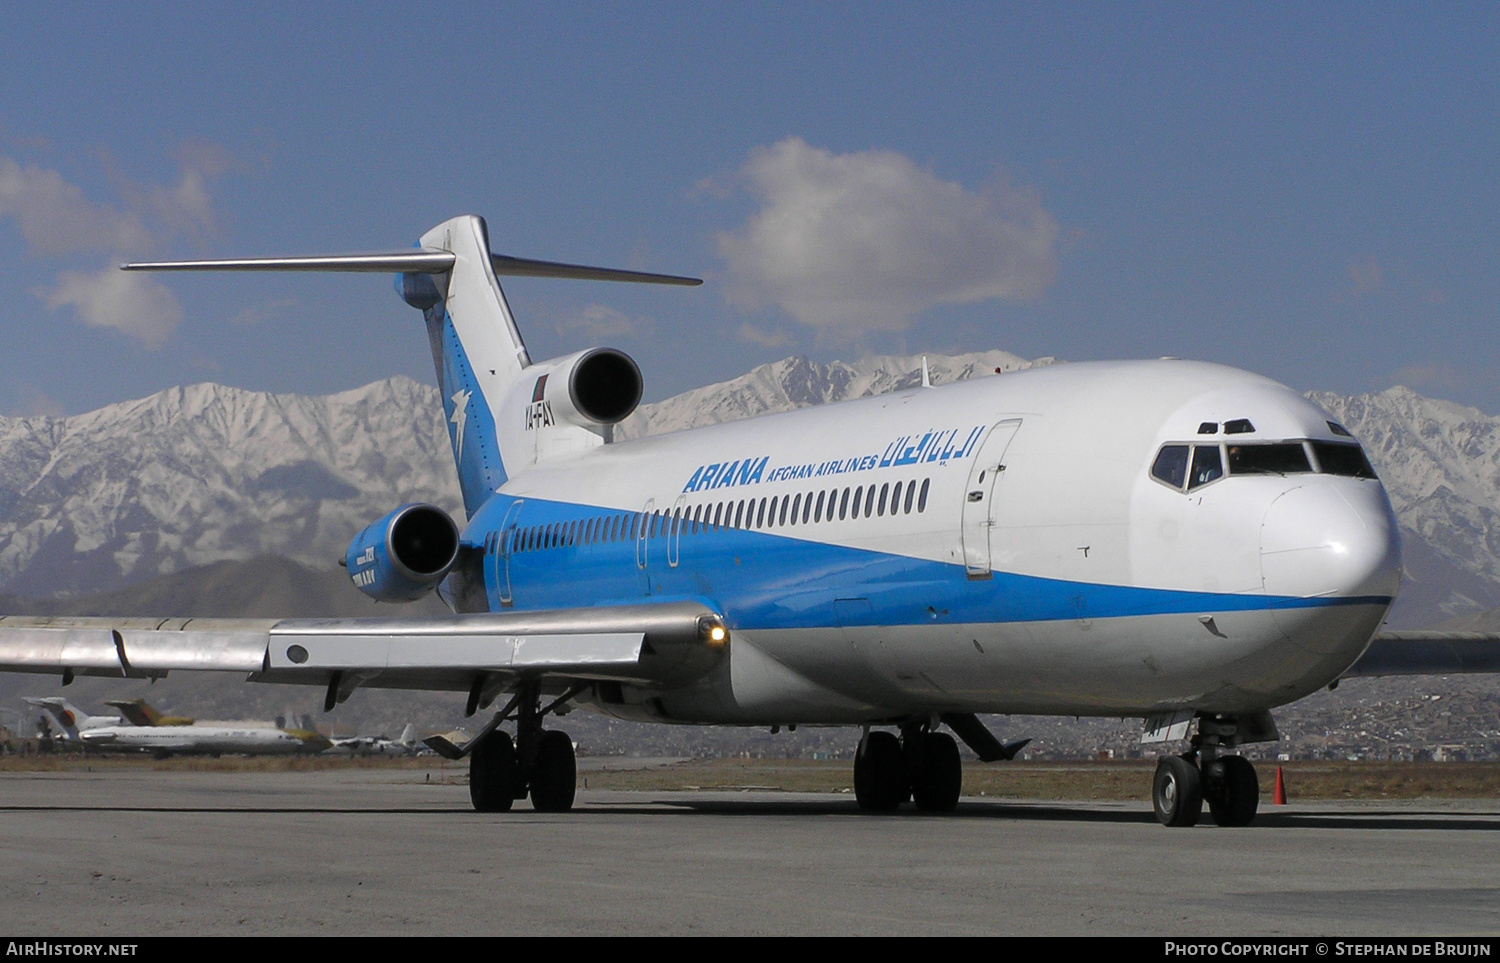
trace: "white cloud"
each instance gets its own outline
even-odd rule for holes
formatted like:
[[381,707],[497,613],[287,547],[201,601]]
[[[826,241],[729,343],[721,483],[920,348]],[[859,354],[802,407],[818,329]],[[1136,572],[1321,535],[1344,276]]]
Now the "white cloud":
[[53,254],[102,250],[119,252],[148,249],[152,238],[137,214],[90,202],[79,187],[66,181],[57,171],[29,165],[23,166],[12,158],[0,157],[0,215],[15,218],[27,245],[40,253]]
[[1464,387],[1466,380],[1462,372],[1445,362],[1426,362],[1407,365],[1396,371],[1393,377],[1397,384],[1432,390],[1442,390],[1453,391]]
[[67,306],[73,308],[79,319],[89,326],[111,328],[136,339],[153,348],[160,346],[182,318],[182,308],[168,289],[146,275],[122,271],[111,265],[96,273],[65,271],[59,274],[56,286],[41,293],[52,311]]
[[34,385],[24,384],[19,386],[17,392],[20,396],[21,406],[17,416],[24,417],[65,417],[67,413],[61,402],[50,396]]
[[596,303],[588,305],[574,315],[558,321],[554,327],[560,336],[577,332],[593,339],[630,335],[637,336],[649,333],[653,326],[649,319],[641,317],[633,318],[613,308]]
[[[234,159],[222,148],[206,142],[190,142],[181,149],[179,177],[174,184],[135,184],[104,166],[123,206],[91,202],[82,189],[54,170],[0,156],[0,219],[13,218],[31,253],[52,256],[104,250],[117,258],[154,249],[179,234],[200,235],[212,230],[216,220],[208,187],[214,178],[228,170]],[[96,273],[68,269],[59,273],[52,287],[35,291],[53,311],[70,306],[81,321],[91,326],[111,328],[158,348],[181,321],[182,309],[167,287],[143,275],[123,273],[111,266]],[[249,323],[260,315],[251,314],[235,320]]]
[[731,300],[747,309],[773,303],[801,322],[836,337],[857,336],[861,331],[904,331],[913,316],[936,305],[1033,297],[1056,278],[1058,225],[1033,192],[997,181],[977,191],[939,178],[896,151],[880,150],[838,155],[792,138],[754,150],[738,173],[761,207],[738,231],[718,234],[718,251],[729,267]]
[[116,173],[112,178],[117,190],[129,209],[141,213],[153,226],[153,233],[162,238],[183,234],[193,235],[212,231],[216,218],[208,188],[212,180],[235,166],[235,160],[223,147],[207,142],[194,141],[184,144],[179,153],[180,172],[177,182],[171,186],[154,184],[139,185]]
[[793,342],[792,337],[782,330],[767,330],[746,322],[740,325],[736,334],[740,340],[763,347],[770,348],[783,347]]

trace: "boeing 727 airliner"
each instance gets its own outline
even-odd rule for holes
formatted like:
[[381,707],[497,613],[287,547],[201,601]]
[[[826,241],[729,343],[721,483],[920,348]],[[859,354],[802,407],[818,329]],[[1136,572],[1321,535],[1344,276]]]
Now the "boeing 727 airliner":
[[[0,619],[0,667],[22,671],[157,676],[176,669],[244,670],[252,680],[322,685],[328,710],[362,686],[466,691],[470,715],[506,697],[481,734],[463,745],[432,739],[441,752],[470,758],[473,805],[498,811],[529,795],[536,810],[569,810],[575,797],[572,740],[543,721],[560,708],[579,704],[624,718],[687,724],[864,726],[853,770],[859,806],[886,812],[911,799],[924,811],[952,810],[961,794],[961,755],[946,726],[987,761],[1014,756],[975,717],[982,712],[1142,717],[1148,740],[1190,738],[1189,751],[1161,758],[1152,790],[1157,817],[1170,826],[1196,823],[1205,802],[1220,825],[1248,824],[1259,803],[1256,772],[1236,747],[1278,737],[1270,711],[1340,679],[1367,650],[1398,590],[1402,561],[1392,508],[1362,449],[1346,429],[1290,388],[1229,367],[1178,360],[1065,364],[618,443],[611,431],[641,400],[641,372],[623,352],[601,347],[542,362],[531,361],[496,276],[504,274],[680,284],[697,280],[492,255],[484,221],[467,215],[434,227],[413,250],[391,253],[126,265],[129,270],[329,270],[395,272],[398,295],[425,318],[467,517],[462,529],[433,505],[402,505],[355,536],[344,560],[353,585],[379,600],[408,600],[436,590],[455,614],[441,619],[306,620]],[[1495,669],[1493,649],[1452,649],[1466,640],[1390,638],[1370,672]]]
[[217,756],[224,752],[250,755],[316,753],[331,747],[331,740],[313,731],[266,726],[249,723],[229,723],[166,726],[127,724],[117,717],[96,717],[87,715],[59,697],[37,698],[28,697],[26,701],[49,716],[63,733],[65,741],[103,752],[148,753],[158,758],[184,754]]

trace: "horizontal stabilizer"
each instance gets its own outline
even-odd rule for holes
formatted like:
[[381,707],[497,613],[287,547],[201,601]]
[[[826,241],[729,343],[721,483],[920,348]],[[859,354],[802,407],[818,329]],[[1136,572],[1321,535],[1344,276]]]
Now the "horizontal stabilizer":
[[325,255],[192,260],[125,263],[120,268],[126,271],[282,271],[329,272],[414,273],[441,274],[452,268],[456,257],[451,252],[431,249],[408,249],[400,251]]
[[702,279],[680,276],[525,259],[491,253],[491,262],[496,275],[540,277],[549,278],[695,286],[703,284]]
[[[454,268],[455,256],[452,252],[429,248],[414,248],[400,251],[323,255],[138,262],[124,263],[120,269],[128,271],[251,271],[400,273],[443,274]],[[697,278],[521,258],[491,253],[490,258],[496,275],[692,286],[703,284]]]

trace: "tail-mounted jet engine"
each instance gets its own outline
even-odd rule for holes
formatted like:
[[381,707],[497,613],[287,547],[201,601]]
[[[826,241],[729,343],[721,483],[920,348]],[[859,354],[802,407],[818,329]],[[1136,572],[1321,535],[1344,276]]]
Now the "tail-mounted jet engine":
[[441,509],[427,504],[406,504],[368,526],[351,541],[344,562],[353,584],[366,594],[380,601],[410,601],[418,599],[432,589],[445,577],[457,558],[460,532],[451,517]]
[[531,366],[524,375],[531,388],[530,402],[526,410],[526,425],[529,431],[562,423],[589,428],[598,428],[620,423],[635,410],[643,395],[643,379],[637,364],[624,352],[611,348],[593,348]]

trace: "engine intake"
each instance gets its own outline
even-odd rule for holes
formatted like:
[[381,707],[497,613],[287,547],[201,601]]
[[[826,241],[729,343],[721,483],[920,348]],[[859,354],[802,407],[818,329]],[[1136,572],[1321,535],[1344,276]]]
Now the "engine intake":
[[602,424],[615,424],[629,416],[640,402],[643,392],[643,378],[637,365],[629,356],[615,349],[601,348],[587,352],[575,365],[568,387],[573,405],[582,416]]
[[643,394],[643,379],[637,364],[624,352],[611,348],[593,348],[534,366],[538,376],[529,416],[533,427],[558,422],[589,427],[617,424],[629,416],[639,404]]
[[352,540],[346,553],[345,564],[352,583],[368,596],[383,601],[410,601],[420,598],[442,581],[457,559],[460,532],[451,517],[441,509],[429,504],[407,504],[365,528]]

